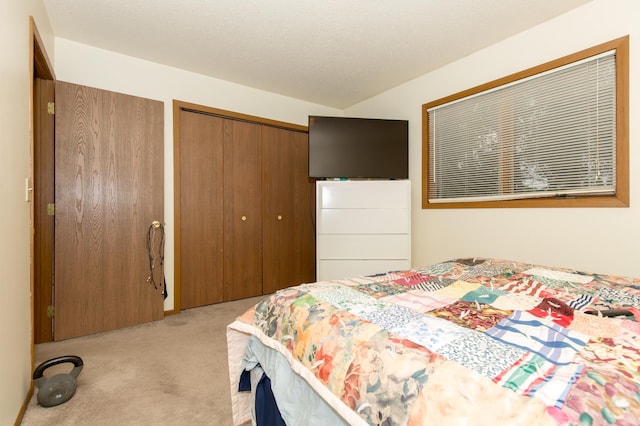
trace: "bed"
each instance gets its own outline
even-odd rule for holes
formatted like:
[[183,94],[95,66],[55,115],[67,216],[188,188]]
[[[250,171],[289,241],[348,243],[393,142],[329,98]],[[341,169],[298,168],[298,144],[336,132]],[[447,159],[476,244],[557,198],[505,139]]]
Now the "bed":
[[[263,424],[264,406],[256,412],[256,389],[260,387],[275,399],[276,412],[287,425],[596,425],[640,425],[640,279],[597,274],[489,258],[468,258],[442,262],[427,267],[363,277],[299,285],[269,295],[227,327],[229,369],[234,424],[239,425],[256,417]],[[266,378],[269,386],[258,386]]]

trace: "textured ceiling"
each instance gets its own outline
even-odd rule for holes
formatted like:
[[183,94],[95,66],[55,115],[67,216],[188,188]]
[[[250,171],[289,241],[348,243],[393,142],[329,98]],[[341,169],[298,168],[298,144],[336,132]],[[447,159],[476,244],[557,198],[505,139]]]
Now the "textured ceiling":
[[343,109],[586,3],[591,0],[44,0],[55,36],[97,47],[322,105]]

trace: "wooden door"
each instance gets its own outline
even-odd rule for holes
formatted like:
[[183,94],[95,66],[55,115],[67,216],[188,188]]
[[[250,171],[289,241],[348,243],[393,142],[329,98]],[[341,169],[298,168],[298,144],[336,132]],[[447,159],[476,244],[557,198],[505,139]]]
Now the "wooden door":
[[224,167],[224,300],[234,300],[262,294],[262,209],[260,125],[227,118],[225,122]]
[[308,133],[268,126],[262,126],[264,224],[263,241],[263,293],[268,294],[289,286],[315,281],[315,231],[314,227],[315,207],[315,183],[308,178]]
[[56,83],[56,144],[55,159],[56,175],[55,190],[56,194],[55,319],[55,340],[59,340],[133,325],[163,318],[163,297],[161,288],[155,288],[148,281],[150,267],[146,243],[147,230],[154,220],[163,223],[163,106],[161,102],[60,82]]
[[33,254],[34,270],[33,316],[34,326],[34,343],[41,343],[53,340],[53,332],[52,313],[48,308],[53,305],[54,262],[54,228],[55,224],[53,206],[55,201],[54,184],[54,116],[49,109],[49,103],[55,101],[55,84],[53,80],[47,80],[36,78],[34,82],[34,144],[33,157],[34,183],[34,250]]
[[178,250],[180,254],[180,307],[185,309],[223,301],[223,182],[223,156],[225,119],[211,115],[180,109],[179,114],[179,143],[178,147],[179,181],[179,223],[180,229]]

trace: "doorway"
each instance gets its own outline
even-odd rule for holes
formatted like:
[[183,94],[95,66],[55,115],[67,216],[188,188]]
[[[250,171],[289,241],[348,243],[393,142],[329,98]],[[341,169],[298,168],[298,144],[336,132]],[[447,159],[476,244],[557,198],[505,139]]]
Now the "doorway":
[[31,112],[33,131],[31,144],[32,166],[30,179],[31,185],[31,276],[33,331],[33,344],[53,341],[53,275],[54,253],[54,121],[52,106],[55,99],[55,75],[34,20],[31,16],[30,21],[30,40],[32,64],[31,71]]
[[163,268],[151,261],[149,237],[153,223],[162,224],[164,211],[164,130],[162,102],[63,82],[56,80],[32,19],[32,71],[31,116],[33,125],[31,182],[31,277],[33,328],[33,344],[42,343],[130,326],[163,318],[164,284],[159,272]]

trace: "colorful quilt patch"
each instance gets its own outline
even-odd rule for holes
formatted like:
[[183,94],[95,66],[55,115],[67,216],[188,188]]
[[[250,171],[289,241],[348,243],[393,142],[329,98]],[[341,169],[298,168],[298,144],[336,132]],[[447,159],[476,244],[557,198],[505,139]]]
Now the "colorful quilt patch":
[[510,317],[504,319],[491,329],[487,330],[486,334],[502,342],[522,348],[534,353],[555,364],[567,364],[572,361],[576,353],[586,345],[589,337],[547,321],[543,321],[528,313],[520,311],[514,311]]
[[568,328],[588,336],[597,336],[608,337],[619,336],[621,333],[621,327],[623,321],[605,317],[599,317],[595,315],[590,315],[580,312],[576,312],[572,321]]
[[528,312],[537,317],[549,320],[564,327],[568,327],[572,322],[574,315],[574,309],[565,303],[556,298],[546,298],[535,308],[528,311]]
[[523,294],[535,297],[541,297],[541,294],[547,290],[544,284],[531,278],[521,279],[515,280],[503,285],[501,289],[512,293],[519,294]]
[[380,298],[394,294],[405,292],[407,288],[404,288],[393,283],[384,281],[385,282],[373,282],[368,284],[362,285],[358,285],[354,287],[356,289],[375,298]]
[[541,268],[531,268],[522,272],[525,274],[535,276],[548,278],[555,281],[564,281],[577,283],[584,284],[591,282],[593,280],[593,276],[571,272]]
[[635,345],[640,347],[640,322],[638,322],[640,319],[640,313],[636,310],[633,321],[622,321],[620,327],[620,337],[624,339],[629,341],[634,342]]
[[485,286],[480,286],[464,295],[459,299],[469,302],[475,302],[489,304],[493,303],[499,296],[509,294],[506,291],[497,289],[492,289]]
[[573,385],[579,378],[584,368],[582,365],[574,364],[555,366],[544,380],[539,381],[532,389],[530,395],[542,400],[548,406],[552,406],[558,408],[562,407],[566,400],[568,393]]
[[387,304],[383,309],[367,312],[363,312],[359,313],[359,316],[366,320],[378,325],[385,329],[394,330],[404,326],[411,321],[422,317],[422,315],[410,309],[404,307],[391,304]]
[[567,296],[567,304],[575,310],[581,310],[585,308],[591,304],[593,300],[593,296],[585,294],[580,294],[576,297]]
[[455,273],[454,266],[458,266],[452,262],[444,262],[431,265],[427,267],[418,269],[419,272],[431,275],[438,276],[453,278],[451,275]]
[[578,355],[585,360],[585,364],[591,367],[600,367],[604,365],[609,365],[621,369],[625,368],[633,372],[629,375],[640,384],[640,346],[635,342],[612,338],[592,338],[585,347]]
[[574,293],[581,289],[584,284],[568,280],[555,279],[548,276],[532,275],[531,278],[536,281],[543,284],[545,286],[545,290],[539,294],[544,297],[554,296],[562,294]]
[[477,283],[470,283],[463,281],[457,281],[452,284],[444,288],[435,291],[436,294],[443,296],[452,298],[459,299],[468,293],[473,291],[483,286]]
[[540,356],[527,352],[524,357],[518,360],[508,368],[506,369],[493,379],[494,382],[504,387],[508,388],[521,395],[529,395],[533,387],[547,376],[548,371],[552,369],[554,364],[550,363]]
[[378,278],[384,278],[384,280],[393,282],[396,284],[401,285],[407,287],[412,287],[417,284],[428,281],[434,278],[434,276],[413,271],[395,271],[379,276],[375,276]]
[[495,265],[487,264],[480,264],[469,268],[465,274],[458,276],[458,280],[461,280],[471,282],[476,282],[487,283],[497,276],[505,272],[503,267],[495,267]]
[[481,333],[470,331],[460,338],[452,341],[446,345],[438,349],[438,353],[448,359],[456,362],[474,371],[479,374],[488,378],[493,379],[525,355],[526,351],[520,348],[507,344],[501,342]]
[[514,364],[493,380],[497,383],[508,388],[521,395],[532,396],[542,400],[547,406],[560,407],[564,404],[566,396],[569,390],[581,374],[584,366],[577,364],[570,364],[563,366],[558,366],[535,354],[527,353],[525,357]]
[[636,414],[640,411],[640,383],[626,376],[620,371],[607,368],[597,369],[585,367],[585,370],[568,392],[563,410],[564,414],[575,420],[579,419],[581,424],[574,420],[574,424],[613,425],[637,425],[639,419]]
[[377,314],[378,312],[383,311],[389,307],[389,304],[380,299],[378,299],[371,297],[369,303],[363,304],[359,303],[356,301],[351,302],[345,301],[340,304],[341,308],[354,315],[356,315],[362,318],[371,317]]
[[427,292],[434,292],[438,290],[446,287],[455,282],[457,280],[451,279],[447,279],[436,277],[435,276],[432,280],[420,283],[412,288],[417,289]]
[[352,288],[341,286],[333,285],[331,286],[324,286],[316,288],[310,288],[309,291],[312,295],[337,307],[344,309],[353,304],[360,304],[369,302],[372,297]]
[[383,299],[386,302],[393,303],[413,310],[417,312],[424,313],[453,303],[456,299],[438,295],[433,293],[415,290],[411,290],[404,293],[400,293],[389,296]]
[[491,304],[494,308],[505,310],[521,310],[526,311],[535,308],[542,300],[541,298],[532,296],[522,293],[509,293],[499,297],[493,302]]
[[640,297],[639,295],[610,288],[601,288],[598,292],[598,298],[602,301],[606,301],[607,303],[621,307],[630,306],[640,310]]
[[480,304],[476,302],[457,301],[446,306],[429,312],[430,315],[447,320],[462,327],[479,331],[485,331],[491,328],[504,318],[510,315],[513,312],[509,310],[500,310],[485,304]]
[[473,257],[475,258],[464,258],[454,259],[453,262],[462,264],[467,266],[470,267],[476,268],[478,266],[476,265],[481,265],[487,263],[487,259],[483,258],[477,258]]
[[562,301],[556,298],[545,298],[536,308],[543,311],[555,314],[566,317],[573,317],[574,313],[574,309]]
[[426,315],[422,315],[404,324],[404,325],[392,328],[390,331],[406,339],[423,346],[432,351],[438,351],[441,347],[449,344],[457,340],[470,332],[469,330],[458,326],[448,321]]

